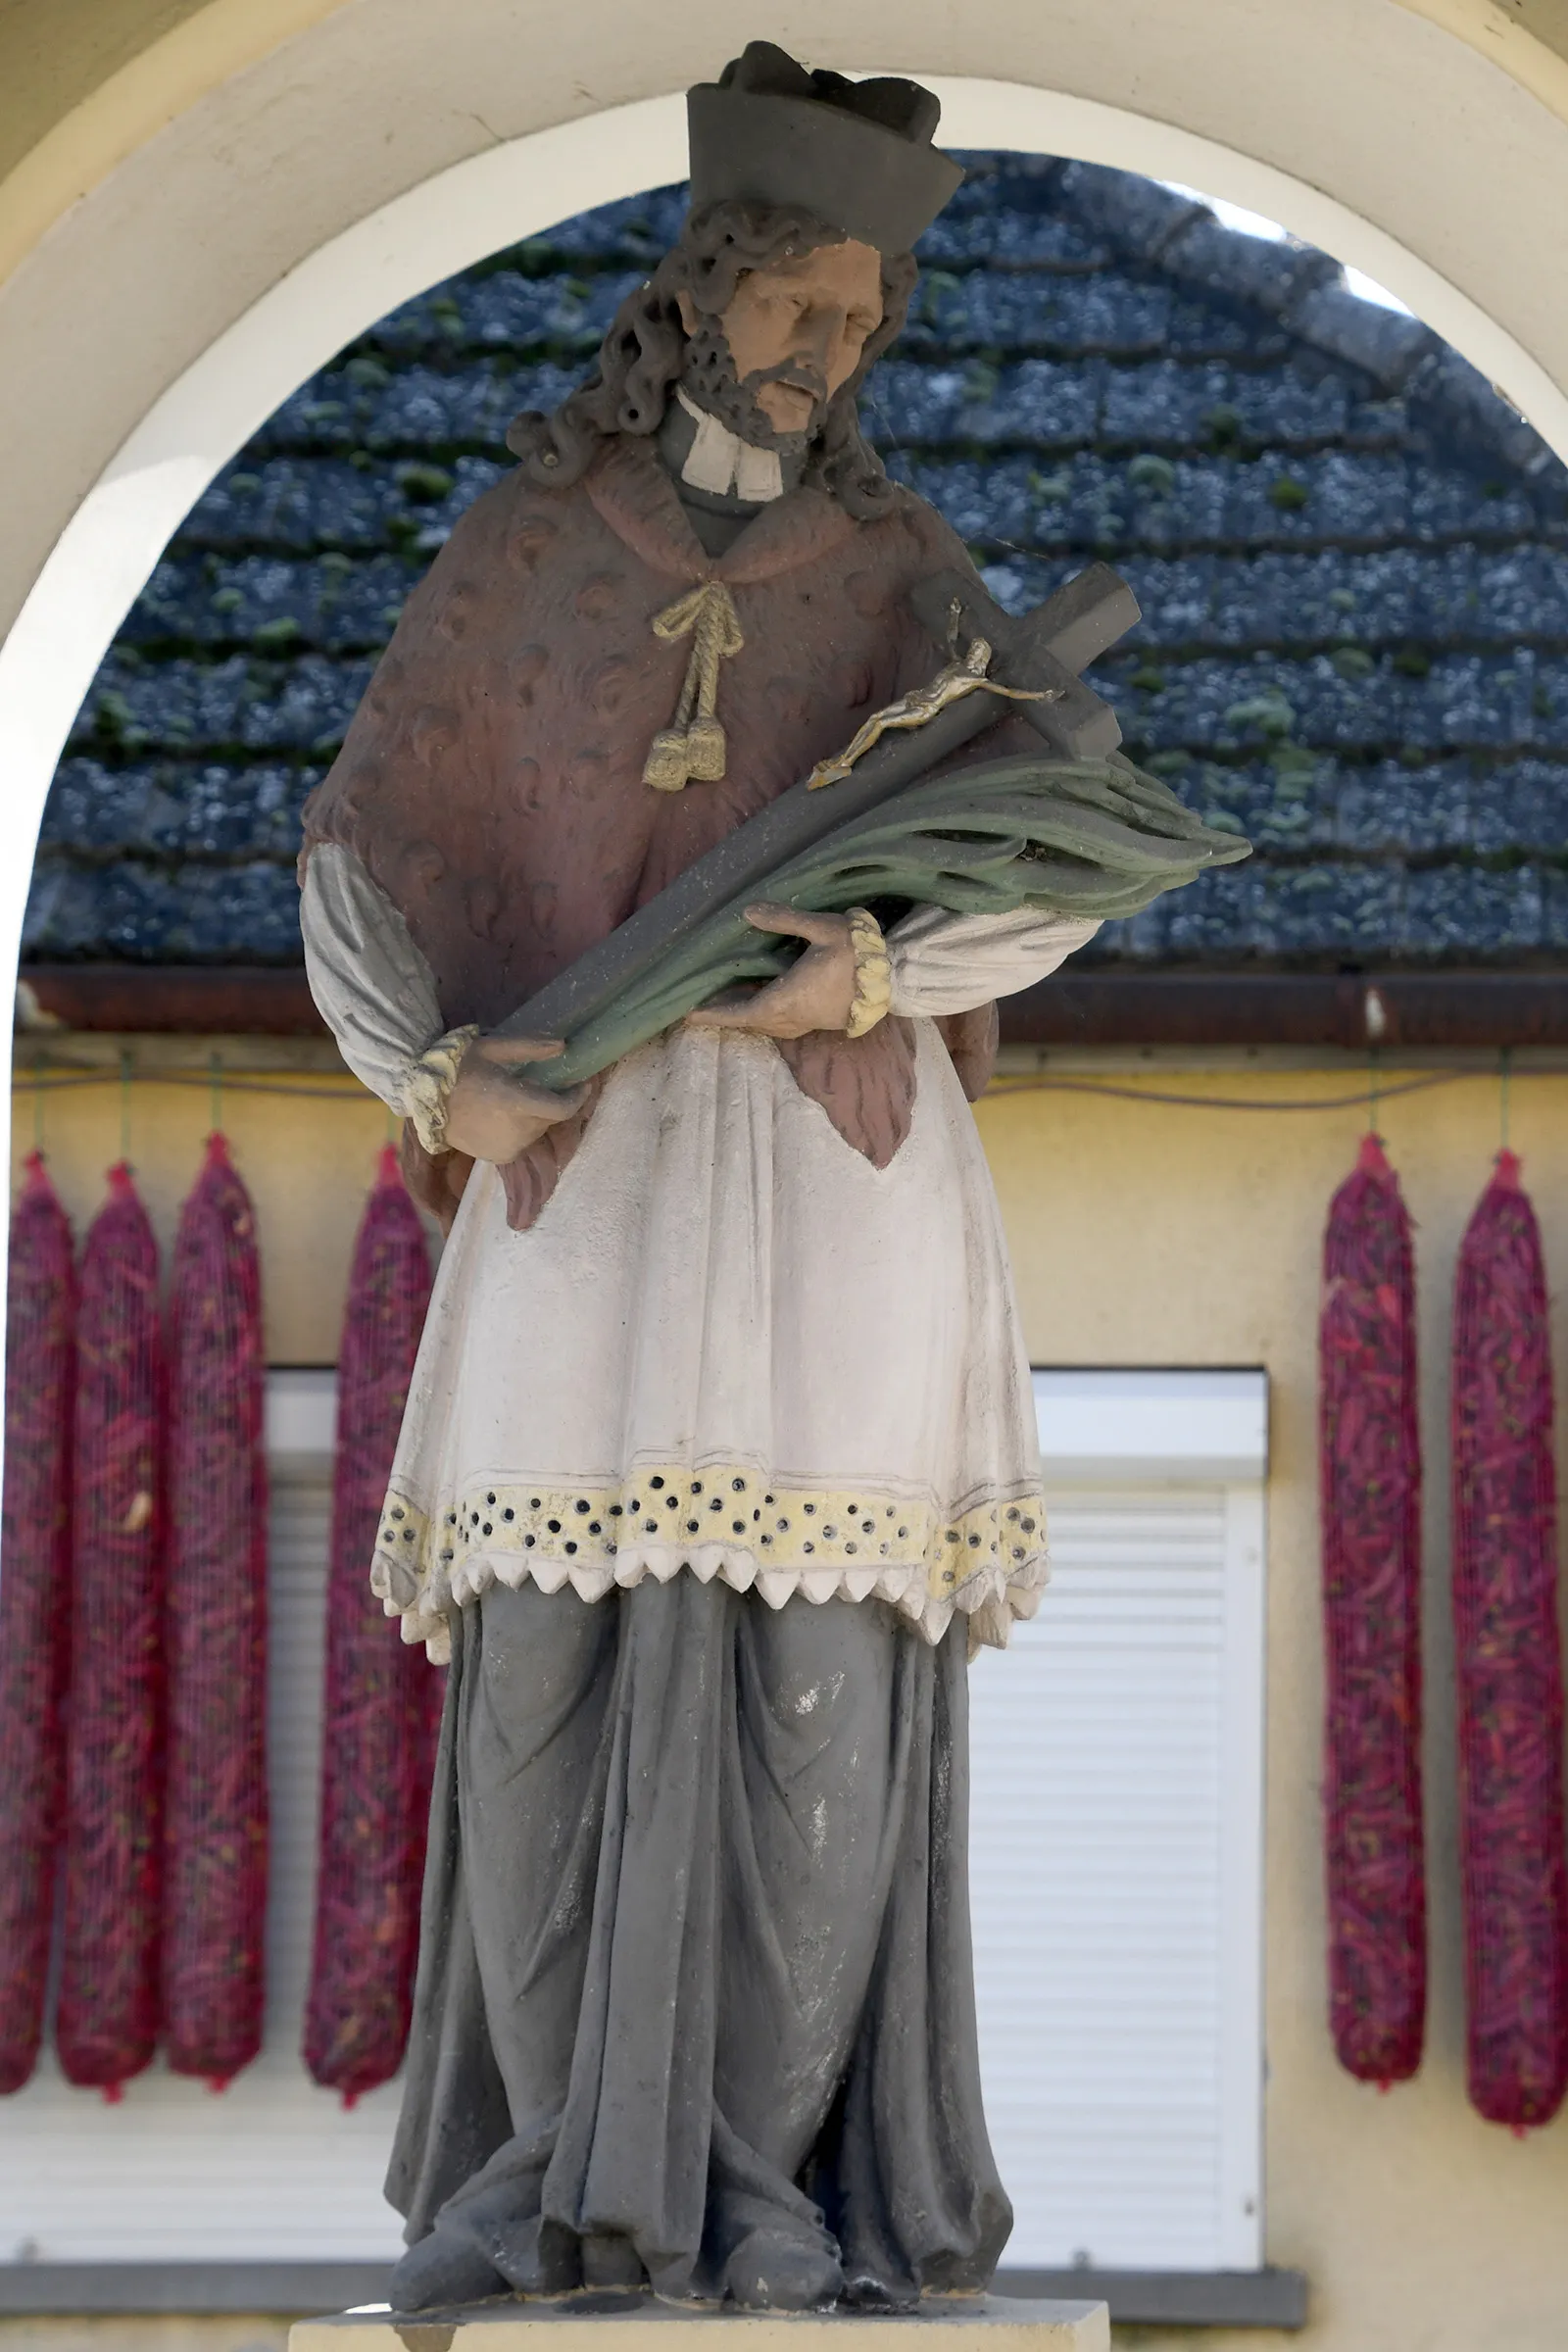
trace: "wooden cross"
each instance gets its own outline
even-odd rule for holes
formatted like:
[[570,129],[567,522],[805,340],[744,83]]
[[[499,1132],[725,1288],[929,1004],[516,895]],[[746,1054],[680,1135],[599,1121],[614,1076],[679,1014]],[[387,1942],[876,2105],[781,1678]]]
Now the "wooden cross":
[[994,651],[986,675],[1007,689],[1049,692],[1051,700],[1019,700],[1009,706],[1036,727],[1057,757],[1067,759],[1105,758],[1120,745],[1121,731],[1113,710],[1078,674],[1138,622],[1141,611],[1127,583],[1109,565],[1096,563],[1019,618],[1007,615],[978,580],[950,570],[920,583],[908,600],[917,618],[938,643],[958,654],[965,637],[983,639]]

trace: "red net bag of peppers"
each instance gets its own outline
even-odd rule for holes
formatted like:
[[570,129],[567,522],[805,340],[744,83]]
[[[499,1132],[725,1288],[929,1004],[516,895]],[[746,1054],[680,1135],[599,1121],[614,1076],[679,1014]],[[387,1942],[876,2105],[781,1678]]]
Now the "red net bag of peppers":
[[0,2092],[16,2092],[31,2076],[40,2044],[54,1910],[64,1774],[64,1690],[70,1629],[71,1444],[74,1374],[75,1285],[72,1229],[39,1154],[33,1153],[11,1225],[6,1349],[6,1442],[3,1535],[0,1541]]
[[259,1260],[253,1207],[220,1134],[212,1135],[201,1174],[182,1209],[173,1254],[168,1318],[169,1400],[167,1615],[168,1716],[163,1962],[164,2025],[169,2066],[220,2087],[255,2056],[261,2044],[269,1828],[266,1744],[267,1492],[263,1443],[265,1361]]
[[89,1230],[80,1270],[73,1475],[72,1655],[69,1687],[64,1914],[56,2041],[66,2079],[117,2095],[121,2083],[148,2064],[157,2038],[161,1867],[162,1710],[162,1561],[160,1485],[163,1393],[158,1251],[154,1235],[126,1165],[109,1171],[109,1198]]
[[1420,1463],[1411,1227],[1397,1181],[1375,1135],[1366,1136],[1355,1170],[1334,1197],[1325,1233],[1320,1329],[1320,1484],[1326,1668],[1324,1780],[1331,2025],[1337,2055],[1352,2077],[1386,2085],[1413,2075],[1422,2054],[1427,1972],[1420,1742]]
[[1521,2130],[1549,2122],[1568,2087],[1568,1866],[1564,1852],[1563,1701],[1556,1594],[1555,1483],[1551,1442],[1553,1396],[1543,1257],[1535,1214],[1519,1183],[1520,1162],[1505,1150],[1465,1234],[1457,1267],[1452,1360],[1453,1599],[1457,1658],[1461,1877],[1465,1919],[1469,2095],[1484,2118]]
[[409,2031],[428,1803],[443,1675],[402,1640],[368,1586],[375,1539],[430,1289],[429,1258],[423,1230],[389,1147],[361,1225],[351,1275],[339,1362],[335,1487],[328,1587],[321,1797],[315,1946],[304,2040],[307,2069],[318,2082],[342,2092],[346,2104],[393,2076],[401,2063]]

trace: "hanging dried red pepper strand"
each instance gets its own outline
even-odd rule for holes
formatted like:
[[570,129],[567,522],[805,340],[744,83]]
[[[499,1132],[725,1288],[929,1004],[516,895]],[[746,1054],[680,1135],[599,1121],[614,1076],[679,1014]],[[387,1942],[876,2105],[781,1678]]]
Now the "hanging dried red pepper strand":
[[1461,1869],[1465,1921],[1469,2098],[1486,2119],[1521,2130],[1550,2121],[1568,2088],[1568,1863],[1564,1852],[1563,1700],[1557,1610],[1555,1482],[1551,1441],[1553,1400],[1545,1284],[1539,1231],[1515,1155],[1504,1150],[1465,1234],[1457,1268],[1452,1366],[1453,1590],[1457,1671]]
[[265,1365],[260,1271],[253,1206],[220,1133],[210,1136],[204,1167],[182,1210],[172,1259],[169,1317],[169,1426],[167,1624],[168,1721],[163,1962],[165,2042],[170,2068],[221,2087],[256,2055],[261,2045],[269,1829],[266,1740],[267,1587],[267,1492],[263,1435]]
[[69,1660],[71,1446],[74,1376],[75,1285],[72,1229],[39,1153],[32,1153],[11,1227],[6,1346],[6,1443],[3,1540],[0,1544],[0,2092],[15,2092],[31,2077],[41,2039],[63,1812],[65,1678]]
[[444,1679],[420,1650],[404,1645],[368,1584],[374,1543],[430,1289],[429,1258],[423,1230],[389,1147],[361,1225],[351,1275],[339,1362],[335,1488],[328,1586],[320,1826],[315,1946],[304,2041],[307,2069],[318,2082],[340,2091],[347,2104],[397,2073],[408,2036],[437,1713],[433,1703]]
[[1423,2047],[1427,1966],[1421,1776],[1420,1463],[1411,1226],[1397,1180],[1375,1135],[1367,1135],[1355,1170],[1333,1197],[1325,1235],[1320,1331],[1320,1486],[1326,1667],[1324,1779],[1331,2028],[1339,2060],[1355,2078],[1388,2085],[1416,2072]]
[[159,2023],[158,1959],[161,1904],[162,1675],[162,1520],[160,1487],[163,1397],[157,1244],[128,1168],[121,1163],[109,1173],[109,1197],[87,1235],[79,1282],[76,1406],[74,1429],[72,1654],[68,1703],[64,1922],[56,2037],[62,2069],[71,2082],[101,2087],[111,2096],[152,2058]]

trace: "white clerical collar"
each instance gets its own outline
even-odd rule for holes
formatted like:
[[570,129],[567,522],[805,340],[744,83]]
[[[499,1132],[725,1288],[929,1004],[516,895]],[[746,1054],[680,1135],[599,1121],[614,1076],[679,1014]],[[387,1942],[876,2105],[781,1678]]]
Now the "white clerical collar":
[[694,489],[719,496],[732,496],[747,504],[763,504],[779,498],[785,490],[778,452],[757,448],[741,439],[712,415],[697,406],[682,387],[676,386],[676,398],[695,425],[694,438],[681,469],[681,479]]

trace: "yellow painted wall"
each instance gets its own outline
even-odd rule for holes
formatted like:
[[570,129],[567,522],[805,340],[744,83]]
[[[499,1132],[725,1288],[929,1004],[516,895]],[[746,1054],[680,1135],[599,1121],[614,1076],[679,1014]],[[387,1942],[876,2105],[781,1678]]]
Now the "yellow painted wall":
[[[1523,2142],[1478,2121],[1464,2102],[1459,1931],[1454,1842],[1451,1656],[1446,1615],[1446,1360],[1454,1251],[1498,1142],[1498,1081],[1484,1073],[1384,1103],[1381,1122],[1417,1224],[1428,1481],[1428,1801],[1433,1965],[1429,2053],[1419,2081],[1383,2098],[1339,2072],[1327,2041],[1319,1843],[1320,1649],[1317,1611],[1314,1400],[1318,1250],[1327,1200],[1353,1161],[1362,1113],[1170,1108],[1063,1090],[993,1095],[978,1113],[1006,1219],[1032,1356],[1055,1365],[1266,1365],[1272,1381],[1267,1805],[1268,2258],[1312,2279],[1313,2323],[1300,2342],[1312,2352],[1561,2352],[1568,2340],[1568,2116]],[[230,1095],[223,1115],[259,1207],[274,1361],[331,1360],[352,1235],[385,1124],[378,1106]],[[1542,1220],[1555,1298],[1568,1282],[1568,1075],[1517,1075],[1511,1089],[1511,1133]],[[209,1120],[206,1093],[144,1082],[134,1092],[132,1152],[161,1234],[168,1240]],[[49,1098],[50,1162],[74,1215],[89,1214],[119,1142],[119,1095],[111,1088]],[[1353,1092],[1358,1072],[1160,1068],[1140,1076],[1067,1072],[1078,1086],[1120,1084],[1269,1102]],[[1123,2330],[1126,2345],[1258,2352],[1278,2335]],[[213,2322],[178,2352],[232,2352],[270,2341],[267,2325]],[[0,2323],[1,2352],[77,2352],[26,2323]],[[99,2323],[95,2345],[155,2346],[122,2323]],[[18,1153],[31,1141],[30,1098],[17,1097]],[[1557,1360],[1568,1390],[1568,1332],[1557,1330]]]
[[7,172],[101,84],[203,5],[203,0],[7,0],[0,12],[0,172]]
[[[331,1086],[341,1099],[325,1102],[225,1089],[220,1113],[239,1170],[255,1200],[262,1243],[269,1359],[274,1364],[317,1365],[335,1362],[353,1237],[388,1128],[384,1108],[344,1075],[320,1081],[284,1069],[276,1083]],[[207,1085],[177,1085],[137,1078],[130,1092],[129,1157],[166,1257],[173,1239],[180,1203],[198,1173],[212,1116]],[[122,1108],[120,1086],[114,1083],[46,1093],[43,1137],[51,1174],[80,1236],[104,1197],[104,1170],[121,1155]],[[12,1145],[14,1179],[34,1139],[34,1102],[24,1083],[15,1090]]]
[[56,2317],[0,2317],[0,2352],[286,2352],[289,2321],[269,2315],[133,2317],[102,2316],[79,2319]]

